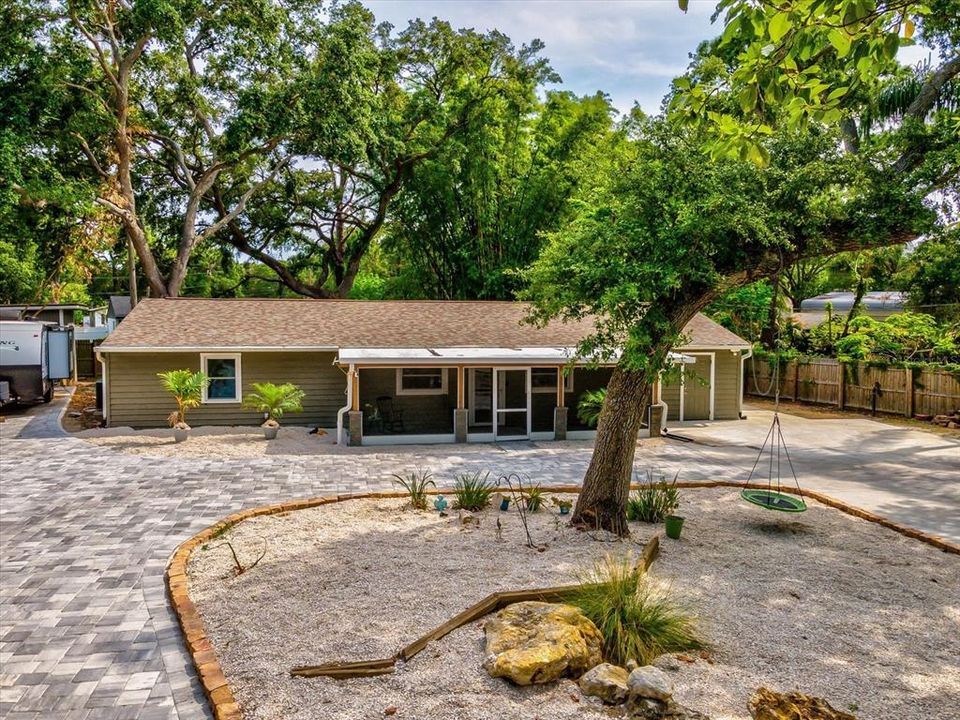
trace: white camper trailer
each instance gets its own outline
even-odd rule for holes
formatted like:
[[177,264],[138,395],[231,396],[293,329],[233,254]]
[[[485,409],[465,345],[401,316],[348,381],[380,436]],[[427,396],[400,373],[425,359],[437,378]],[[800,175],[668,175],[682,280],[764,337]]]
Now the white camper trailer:
[[41,322],[21,321],[0,321],[0,405],[15,402],[51,401],[53,394],[55,380],[72,378],[74,361],[72,329]]

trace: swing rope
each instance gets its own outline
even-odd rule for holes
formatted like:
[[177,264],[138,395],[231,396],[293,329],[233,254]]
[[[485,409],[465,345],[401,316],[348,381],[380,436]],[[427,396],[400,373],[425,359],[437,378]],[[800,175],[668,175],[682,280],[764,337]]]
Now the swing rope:
[[[775,365],[772,375],[775,405],[772,423],[748,476],[740,496],[748,502],[770,510],[785,512],[802,512],[807,509],[797,475],[784,439],[779,414],[780,390],[780,332],[778,326],[775,340],[777,348]],[[768,478],[766,490],[748,487],[760,463],[769,443]],[[796,489],[796,496],[782,492],[781,482],[781,449],[787,461]],[[783,259],[781,251],[781,272],[783,268]]]

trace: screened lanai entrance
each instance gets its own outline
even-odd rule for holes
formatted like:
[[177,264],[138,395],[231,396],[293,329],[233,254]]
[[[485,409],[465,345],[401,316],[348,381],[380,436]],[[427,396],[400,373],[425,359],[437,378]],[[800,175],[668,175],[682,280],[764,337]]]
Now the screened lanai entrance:
[[494,441],[528,439],[531,432],[531,393],[530,368],[469,368],[467,386],[469,390],[468,411],[468,432],[471,440],[489,439]]

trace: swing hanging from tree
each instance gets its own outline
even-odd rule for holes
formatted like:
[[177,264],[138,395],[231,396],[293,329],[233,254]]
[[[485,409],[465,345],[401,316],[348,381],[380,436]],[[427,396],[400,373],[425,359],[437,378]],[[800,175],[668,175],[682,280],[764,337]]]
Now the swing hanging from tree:
[[[780,354],[778,349],[773,375],[773,384],[775,388],[775,406],[772,424],[763,443],[741,493],[741,497],[748,502],[769,510],[792,513],[804,512],[807,508],[783,435],[779,415],[779,407],[780,387],[779,382]],[[766,488],[749,488],[750,482],[759,467],[765,451],[768,451],[768,475]],[[785,458],[796,487],[796,495],[786,493],[781,490],[781,454]]]

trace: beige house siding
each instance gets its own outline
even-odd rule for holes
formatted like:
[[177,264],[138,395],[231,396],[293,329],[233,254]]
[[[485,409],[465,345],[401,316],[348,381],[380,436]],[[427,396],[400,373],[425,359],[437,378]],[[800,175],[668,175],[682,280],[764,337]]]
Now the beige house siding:
[[[335,427],[337,410],[345,404],[346,379],[344,373],[332,365],[335,355],[331,352],[243,352],[241,358],[242,396],[251,391],[254,382],[295,383],[305,392],[304,412],[287,415],[283,420],[284,424]],[[162,388],[157,372],[176,369],[200,370],[200,353],[104,353],[109,381],[107,402],[110,427],[129,426],[136,428],[165,427],[168,414],[176,408],[174,398]],[[258,413],[243,409],[240,403],[203,404],[188,411],[188,423],[194,426],[211,425],[258,425],[263,419]]]
[[[716,365],[714,371],[715,392],[714,397],[714,420],[738,419],[739,414],[740,386],[740,370],[741,366],[740,353],[722,349],[714,351]],[[668,420],[677,421],[679,417],[679,378],[673,378],[668,382],[664,382],[661,394],[662,400],[668,404]],[[697,369],[703,368],[703,373],[709,373],[709,362],[703,362],[704,356],[692,352],[698,359]],[[685,412],[685,420],[708,419],[707,417],[691,417],[689,412]],[[690,366],[685,366],[689,372]]]

